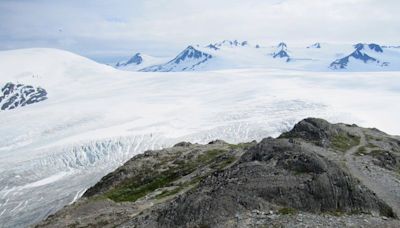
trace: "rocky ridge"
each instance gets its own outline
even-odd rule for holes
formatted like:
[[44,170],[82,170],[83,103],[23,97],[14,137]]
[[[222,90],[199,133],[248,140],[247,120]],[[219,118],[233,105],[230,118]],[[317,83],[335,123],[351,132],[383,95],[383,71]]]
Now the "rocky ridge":
[[[320,226],[335,227],[339,226],[388,227],[398,227],[400,223],[397,219],[400,198],[399,173],[400,140],[375,129],[361,128],[355,125],[332,124],[320,119],[308,118],[296,124],[293,129],[277,138],[267,138],[260,141],[234,145],[218,140],[205,145],[182,142],[171,148],[155,151],[149,151],[134,157],[119,168],[106,176],[92,188],[88,189],[81,199],[46,219],[37,227],[254,227],[272,226],[295,227]],[[379,181],[383,181],[387,184],[382,189]]]

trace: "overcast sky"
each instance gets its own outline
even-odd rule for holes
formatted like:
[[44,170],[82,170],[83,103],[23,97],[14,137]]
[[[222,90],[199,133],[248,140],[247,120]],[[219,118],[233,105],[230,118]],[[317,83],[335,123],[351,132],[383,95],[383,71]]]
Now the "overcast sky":
[[264,43],[281,41],[310,43],[315,42],[378,42],[388,44],[400,44],[400,0],[394,0],[200,0],[6,0],[0,0],[0,50],[31,47],[51,47],[69,50],[95,59],[104,61],[107,57],[124,56],[139,51],[155,55],[165,55],[173,53],[192,43],[205,44],[225,39],[232,39],[264,41]]

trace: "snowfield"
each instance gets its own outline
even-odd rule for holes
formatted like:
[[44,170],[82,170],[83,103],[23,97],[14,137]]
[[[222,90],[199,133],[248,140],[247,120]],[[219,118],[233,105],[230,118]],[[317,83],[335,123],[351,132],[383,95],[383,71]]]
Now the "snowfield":
[[307,117],[321,117],[333,122],[355,123],[365,127],[375,127],[391,134],[400,134],[400,122],[397,117],[400,112],[400,72],[313,72],[265,68],[239,69],[215,71],[155,73],[121,71],[65,51],[50,49],[24,49],[0,52],[0,88],[9,81],[46,89],[48,100],[11,110],[0,111],[0,225],[6,227],[22,227],[35,223],[81,196],[86,189],[97,182],[100,178],[133,156],[146,150],[167,147],[181,141],[205,143],[215,139],[221,139],[233,143],[256,140],[269,136],[276,136],[289,129],[298,121]]

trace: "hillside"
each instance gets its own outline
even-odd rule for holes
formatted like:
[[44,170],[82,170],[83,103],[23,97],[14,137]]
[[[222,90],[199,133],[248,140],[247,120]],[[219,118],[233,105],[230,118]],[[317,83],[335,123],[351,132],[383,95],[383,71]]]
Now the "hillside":
[[308,118],[296,124],[292,130],[283,134],[277,138],[267,138],[257,142],[244,143],[236,145],[217,140],[205,145],[182,142],[171,148],[155,151],[148,151],[131,159],[118,169],[102,178],[98,183],[86,191],[82,198],[73,204],[64,208],[41,223],[36,227],[237,227],[267,226],[301,227],[308,226],[341,227],[349,225],[368,227],[394,227],[400,225],[397,216],[400,212],[400,186],[399,182],[400,156],[400,140],[375,129],[362,128],[355,125],[331,124],[323,120]]

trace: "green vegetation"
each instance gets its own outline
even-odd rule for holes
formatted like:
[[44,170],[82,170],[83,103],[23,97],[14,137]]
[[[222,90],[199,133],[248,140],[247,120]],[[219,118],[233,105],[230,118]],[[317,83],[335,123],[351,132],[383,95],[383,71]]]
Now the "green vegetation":
[[370,153],[371,156],[377,156],[382,155],[390,152],[383,150],[378,150],[380,149],[376,150],[372,150]]
[[219,161],[211,165],[210,164],[210,168],[218,170],[222,170],[226,168],[228,166],[235,162],[237,159],[236,157],[232,155],[227,155],[229,156],[225,157]]
[[376,148],[378,147],[374,144],[369,142],[367,146],[369,148]]
[[279,209],[278,212],[279,214],[286,215],[292,215],[297,214],[297,210],[293,208],[284,207],[284,208]]
[[180,192],[180,191],[184,189],[184,187],[183,186],[179,186],[172,190],[166,190],[162,191],[163,192],[156,196],[156,199],[162,199],[162,198],[170,196],[175,195]]
[[361,137],[348,134],[339,134],[332,139],[332,147],[337,150],[345,152],[346,151],[355,146],[359,145],[360,141],[360,138]]
[[207,151],[203,154],[199,155],[195,163],[207,163],[212,160],[216,158],[218,156],[227,152],[226,150],[215,149],[213,150],[209,150]]
[[[181,161],[175,166],[170,166],[164,171],[160,172],[148,170],[138,175],[123,183],[106,193],[106,197],[116,202],[120,202],[129,201],[133,202],[160,188],[169,186],[176,180],[193,172],[199,168],[210,164],[214,162],[216,158],[227,153],[227,150],[208,150],[193,160],[185,161]],[[160,198],[178,193],[182,188],[178,187],[178,189],[172,191],[161,193]],[[223,162],[219,165],[226,165],[226,160],[222,160]]]

